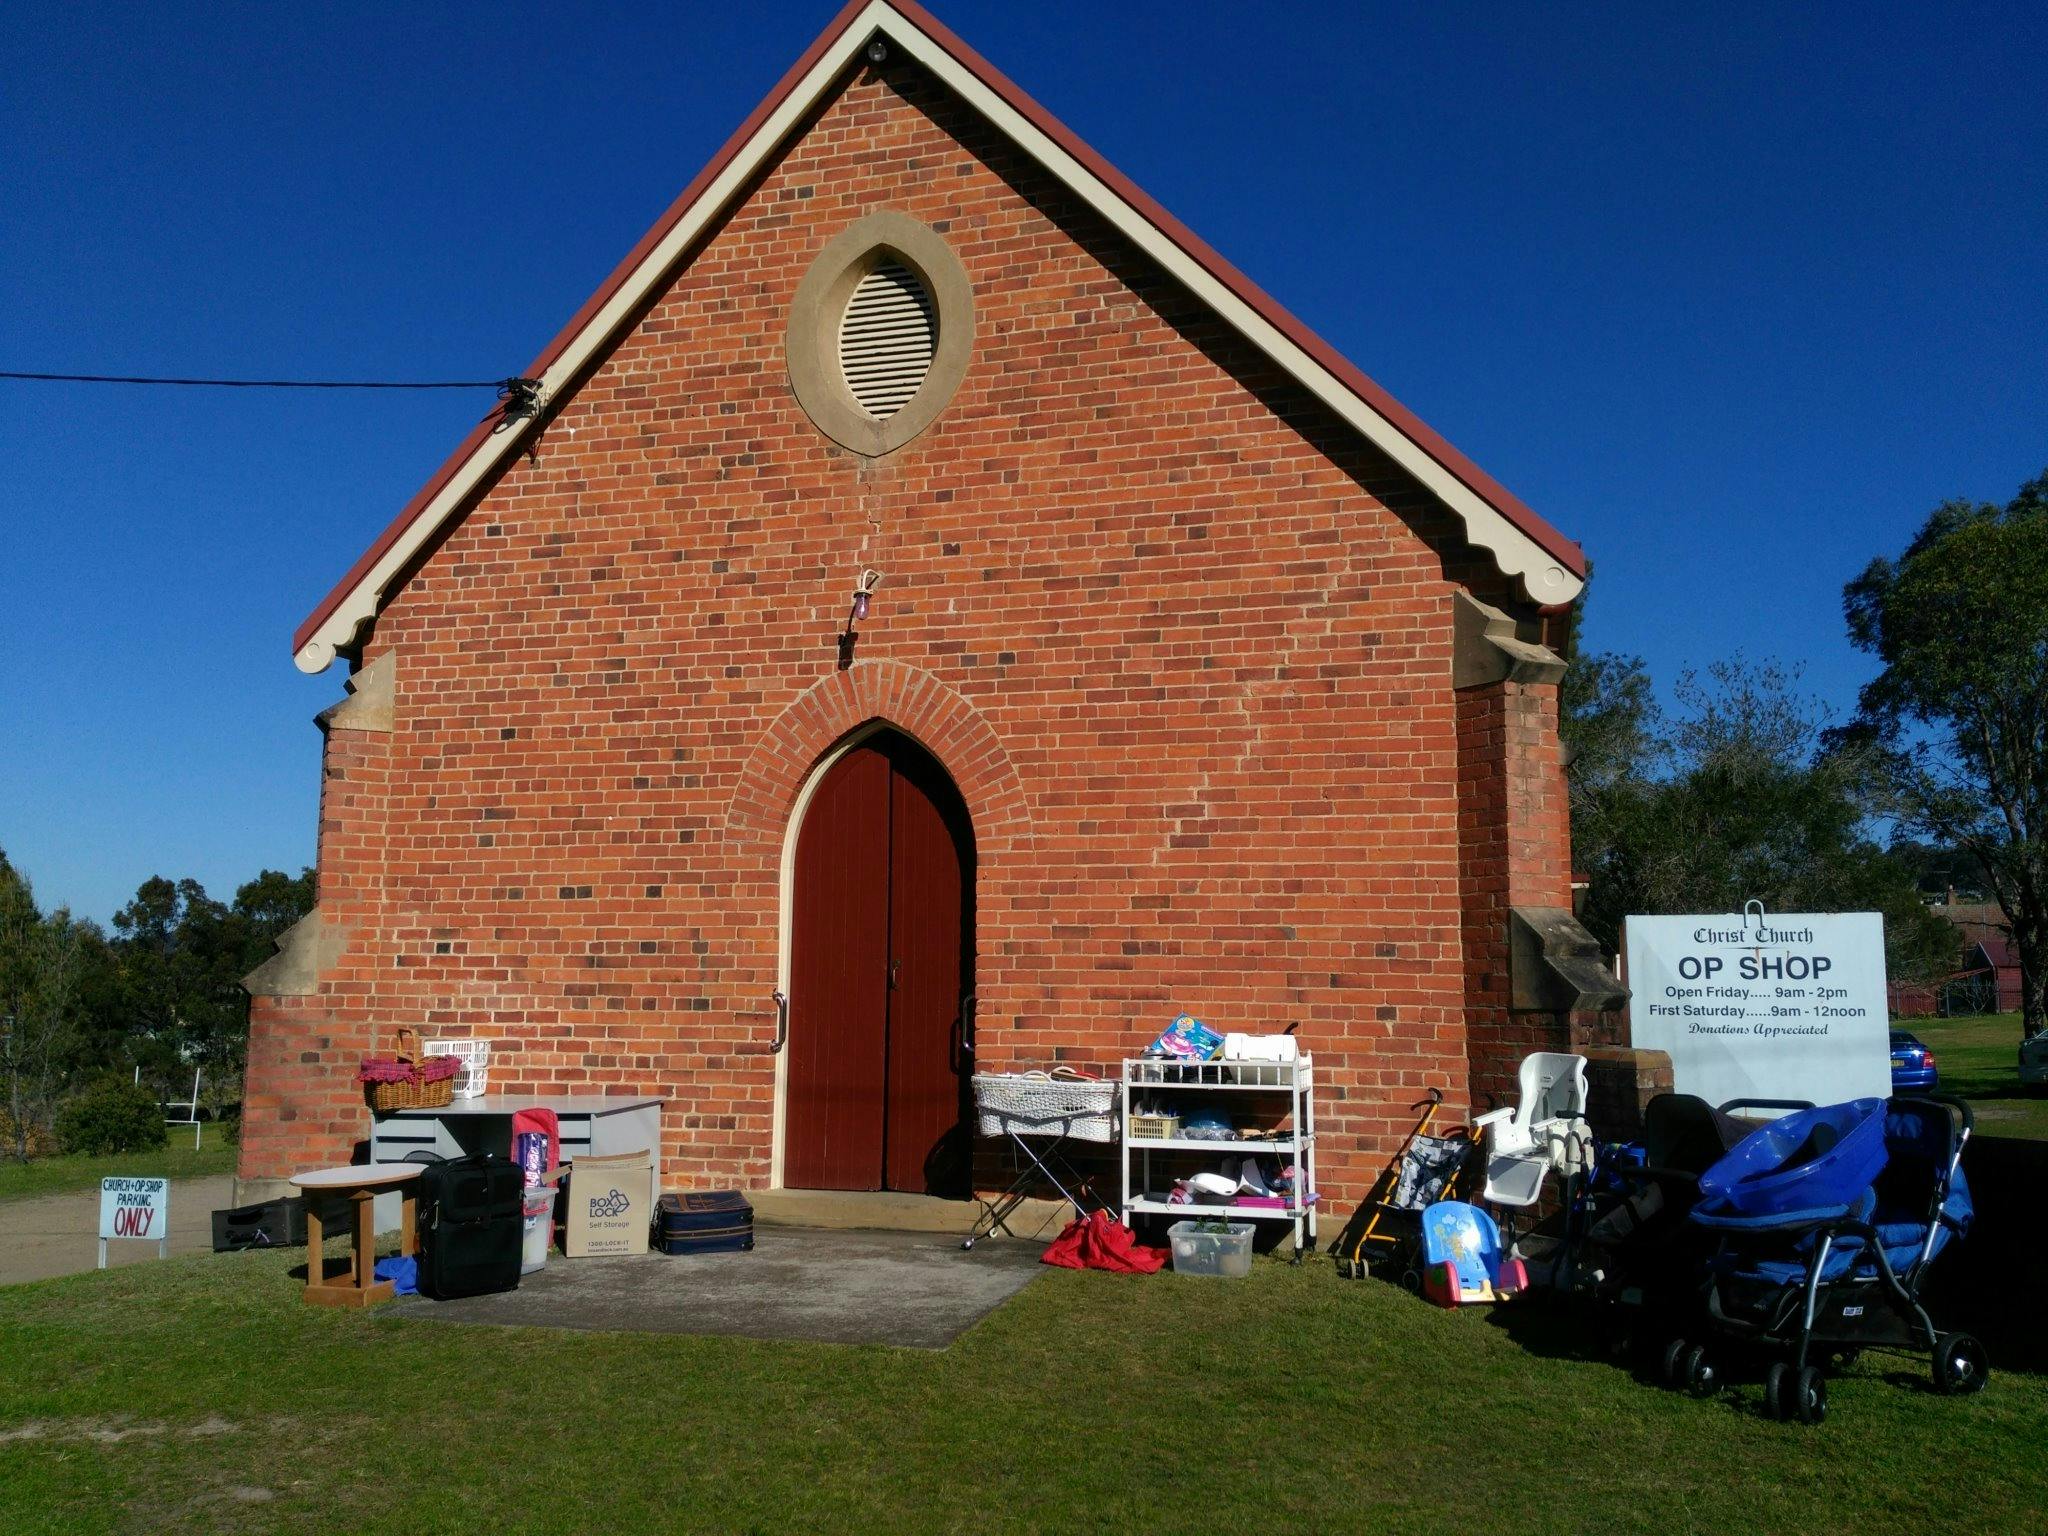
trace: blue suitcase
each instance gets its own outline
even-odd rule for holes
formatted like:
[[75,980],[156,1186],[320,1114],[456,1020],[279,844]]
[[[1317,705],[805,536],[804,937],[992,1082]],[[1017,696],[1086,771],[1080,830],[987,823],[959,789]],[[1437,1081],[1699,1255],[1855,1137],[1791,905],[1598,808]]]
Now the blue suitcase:
[[656,1246],[667,1255],[749,1251],[754,1247],[752,1208],[739,1191],[663,1194],[657,1203]]

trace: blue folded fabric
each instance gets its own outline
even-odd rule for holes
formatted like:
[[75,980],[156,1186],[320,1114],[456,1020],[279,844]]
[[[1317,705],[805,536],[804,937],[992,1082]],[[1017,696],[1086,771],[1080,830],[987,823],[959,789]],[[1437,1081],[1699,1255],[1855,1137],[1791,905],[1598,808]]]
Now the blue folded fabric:
[[379,1259],[375,1263],[374,1274],[376,1281],[392,1281],[396,1295],[410,1295],[418,1293],[417,1274],[417,1259],[411,1256],[393,1256]]

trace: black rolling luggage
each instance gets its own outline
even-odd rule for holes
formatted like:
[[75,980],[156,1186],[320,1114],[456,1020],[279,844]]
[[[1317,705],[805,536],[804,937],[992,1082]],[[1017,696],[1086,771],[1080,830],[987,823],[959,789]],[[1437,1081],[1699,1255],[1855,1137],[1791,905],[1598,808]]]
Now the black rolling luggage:
[[437,1299],[451,1299],[516,1289],[521,1272],[523,1173],[517,1164],[493,1154],[478,1154],[431,1163],[422,1171],[417,1189],[418,1283],[421,1293]]
[[213,1211],[211,1215],[213,1252],[232,1252],[255,1248],[286,1246],[302,1246],[306,1243],[305,1204],[302,1198],[288,1197],[245,1206]]

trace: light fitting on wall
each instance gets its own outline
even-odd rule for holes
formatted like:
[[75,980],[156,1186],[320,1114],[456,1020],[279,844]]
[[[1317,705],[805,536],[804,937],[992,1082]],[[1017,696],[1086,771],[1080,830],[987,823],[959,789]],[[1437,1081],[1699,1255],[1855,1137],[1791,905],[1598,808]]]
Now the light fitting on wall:
[[880,572],[872,568],[866,568],[862,572],[856,584],[846,627],[851,631],[855,624],[868,618],[871,606],[871,597],[882,579]]
[[864,568],[855,585],[852,602],[843,632],[837,638],[839,653],[839,666],[842,671],[850,667],[858,637],[856,626],[868,618],[871,610],[871,597],[881,580],[881,573],[873,568]]

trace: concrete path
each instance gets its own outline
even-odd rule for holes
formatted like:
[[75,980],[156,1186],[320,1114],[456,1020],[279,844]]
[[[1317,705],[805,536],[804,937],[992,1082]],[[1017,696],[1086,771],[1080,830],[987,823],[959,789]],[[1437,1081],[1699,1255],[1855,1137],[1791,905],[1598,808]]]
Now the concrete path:
[[[96,1185],[80,1191],[0,1202],[0,1284],[18,1283],[90,1270],[96,1267],[99,1189]],[[174,1256],[211,1250],[211,1212],[231,1205],[233,1178],[226,1174],[171,1182],[169,1252]],[[156,1243],[114,1241],[109,1244],[109,1267],[156,1259]]]
[[514,1292],[443,1302],[414,1297],[397,1302],[394,1314],[410,1319],[599,1331],[718,1335],[939,1349],[1025,1287],[1041,1272],[1039,1244],[997,1241],[963,1252],[957,1237],[914,1232],[822,1230],[777,1226],[759,1228],[753,1252],[671,1257],[659,1255],[571,1260],[552,1253],[544,1271],[524,1277]]

